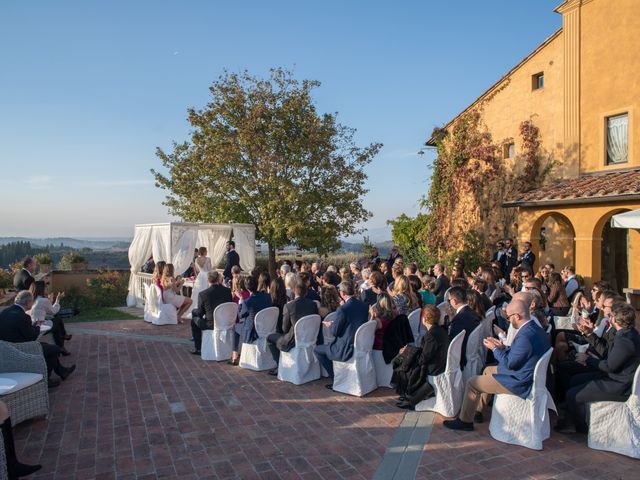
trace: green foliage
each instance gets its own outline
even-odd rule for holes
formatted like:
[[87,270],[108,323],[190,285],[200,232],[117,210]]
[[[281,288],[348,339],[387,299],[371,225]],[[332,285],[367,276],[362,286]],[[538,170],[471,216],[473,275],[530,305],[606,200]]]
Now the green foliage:
[[34,256],[35,259],[38,264],[45,265],[52,265],[52,261],[51,254],[47,252],[45,253],[41,253]]
[[13,275],[11,271],[3,269],[0,269],[0,290],[3,290],[8,289],[13,287]]
[[61,302],[63,306],[68,307],[76,308],[81,311],[107,307],[115,307],[124,306],[124,301],[128,291],[128,275],[123,275],[117,272],[107,270],[101,272],[94,278],[87,279],[87,283],[86,288],[80,288],[73,286],[65,290],[65,295]]
[[124,306],[125,300],[128,290],[128,275],[122,275],[116,271],[102,271],[94,278],[87,279],[86,302],[90,307],[109,307]]
[[5,244],[0,246],[0,267],[8,267],[14,263],[21,260],[25,257],[40,253],[47,251],[45,248],[33,246],[29,241],[18,241]]
[[413,218],[403,214],[393,220],[389,220],[387,223],[392,226],[392,237],[394,244],[398,245],[405,261],[418,263],[423,268],[433,264],[437,261],[437,257],[430,251],[428,246],[423,240],[426,231],[429,227],[430,215],[422,213]]
[[360,201],[365,193],[366,167],[381,148],[381,144],[373,143],[365,147],[357,147],[354,140],[355,130],[339,124],[335,114],[319,114],[310,93],[321,84],[311,80],[297,81],[289,70],[272,69],[269,79],[262,79],[245,72],[239,74],[226,72],[210,87],[211,99],[202,110],[189,109],[187,117],[192,128],[191,141],[173,145],[173,151],[166,152],[158,148],[157,155],[169,175],[152,170],[157,186],[168,191],[165,203],[171,212],[187,221],[252,223],[256,228],[256,238],[268,243],[271,251],[290,245],[322,254],[336,250],[341,245],[337,237],[358,233],[356,226],[371,217]]
[[72,270],[72,264],[82,263],[86,262],[85,257],[77,253],[73,252],[69,252],[62,257],[57,266],[59,270]]
[[372,250],[375,246],[370,240],[368,236],[364,236],[363,238],[362,251],[366,256],[371,256],[372,254]]

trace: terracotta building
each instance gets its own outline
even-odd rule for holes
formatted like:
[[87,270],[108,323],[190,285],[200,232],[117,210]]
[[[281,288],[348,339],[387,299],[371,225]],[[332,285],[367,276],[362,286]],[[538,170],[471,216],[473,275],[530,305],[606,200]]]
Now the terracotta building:
[[[517,239],[519,244],[530,240],[537,256],[536,268],[543,262],[552,261],[558,268],[572,264],[588,283],[603,278],[612,281],[619,290],[628,287],[640,288],[640,234],[634,230],[611,228],[609,222],[612,215],[640,207],[640,0],[567,0],[555,10],[563,19],[562,27],[447,125],[447,130],[467,111],[482,103],[482,120],[494,139],[506,139],[499,150],[504,162],[517,162],[520,146],[519,125],[525,119],[531,119],[539,129],[546,154],[557,162],[550,177],[538,188],[505,200],[503,207],[516,210]],[[436,145],[432,138],[427,144]]]

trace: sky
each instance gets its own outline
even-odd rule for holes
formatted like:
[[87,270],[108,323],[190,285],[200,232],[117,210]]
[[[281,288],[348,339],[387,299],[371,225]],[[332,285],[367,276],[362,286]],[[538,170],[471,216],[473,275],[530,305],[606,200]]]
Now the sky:
[[188,139],[187,107],[204,107],[209,97],[208,88],[225,69],[266,76],[270,67],[281,66],[293,69],[297,78],[319,80],[322,84],[314,96],[319,112],[338,112],[339,122],[357,129],[356,141],[360,146],[379,141],[385,146],[368,167],[367,194],[362,202],[373,215],[364,227],[376,242],[390,238],[386,222],[402,213],[417,214],[420,199],[428,190],[434,151],[417,154],[435,126],[444,125],[562,25],[561,15],[552,12],[561,0],[423,0],[394,2],[369,0],[307,2],[271,0],[237,2],[181,0],[38,1],[1,0],[0,9],[0,236],[132,237],[134,224],[171,221],[163,201],[166,193],[154,186],[150,168],[162,169],[154,151]]

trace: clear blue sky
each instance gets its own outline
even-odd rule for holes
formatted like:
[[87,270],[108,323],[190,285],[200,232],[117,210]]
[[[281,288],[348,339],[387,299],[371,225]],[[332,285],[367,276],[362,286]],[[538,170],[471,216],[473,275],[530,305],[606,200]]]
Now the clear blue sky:
[[419,197],[427,191],[433,154],[415,155],[434,127],[442,124],[457,114],[561,25],[561,16],[552,11],[561,0],[355,1],[141,1],[43,1],[1,0],[0,11],[0,236],[131,236],[133,224],[168,220],[162,191],[154,187],[149,169],[159,165],[153,150],[188,138],[187,107],[200,107],[207,101],[208,87],[224,68],[265,75],[271,66],[294,67],[297,77],[321,80],[322,85],[315,95],[320,111],[338,111],[341,122],[357,129],[359,144],[380,141],[386,146],[370,166],[365,206],[375,214],[367,225],[375,239],[387,220],[403,212],[416,214]]

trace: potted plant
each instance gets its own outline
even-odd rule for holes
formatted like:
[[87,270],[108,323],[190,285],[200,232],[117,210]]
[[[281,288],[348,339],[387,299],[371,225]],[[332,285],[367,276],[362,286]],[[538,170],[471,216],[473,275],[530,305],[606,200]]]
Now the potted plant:
[[84,270],[87,268],[87,263],[85,257],[79,254],[73,253],[71,255],[70,261],[71,265],[71,269],[75,271]]
[[50,273],[52,269],[52,259],[49,253],[36,254],[35,259],[40,268],[40,273]]

